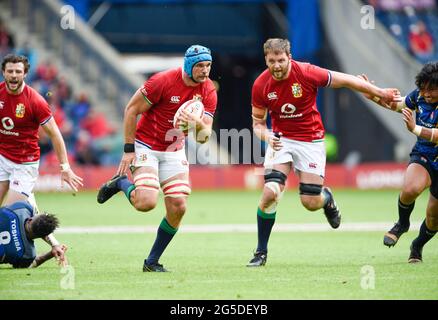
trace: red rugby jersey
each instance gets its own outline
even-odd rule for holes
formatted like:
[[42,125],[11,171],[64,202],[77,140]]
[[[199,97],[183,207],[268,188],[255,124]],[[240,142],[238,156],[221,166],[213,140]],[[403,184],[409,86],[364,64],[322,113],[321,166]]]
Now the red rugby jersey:
[[318,87],[324,87],[329,85],[331,80],[330,71],[308,63],[304,63],[291,60],[291,71],[288,78],[280,81],[275,80],[267,69],[255,80],[252,90],[252,106],[257,108],[269,110],[271,118],[273,131],[278,132],[282,132],[284,137],[296,140],[309,142],[322,139],[324,138],[324,129],[319,111],[317,109],[316,100]]
[[50,108],[46,101],[37,91],[25,84],[23,92],[18,95],[9,94],[7,91],[5,81],[0,84],[0,154],[6,158],[16,163],[26,163],[38,161],[40,157],[40,149],[38,143],[39,138],[38,133],[39,126],[45,124],[52,116]]
[[209,79],[205,82],[195,87],[186,86],[182,77],[182,68],[176,68],[161,72],[156,74],[146,81],[141,89],[142,95],[153,105],[148,111],[143,113],[137,125],[136,136],[136,141],[155,151],[176,151],[182,149],[184,145],[184,134],[179,130],[174,129],[173,124],[173,119],[176,112],[183,103],[194,98],[198,98],[203,102],[205,110],[205,116],[209,116],[213,117],[216,109],[217,101],[217,94],[213,82]]

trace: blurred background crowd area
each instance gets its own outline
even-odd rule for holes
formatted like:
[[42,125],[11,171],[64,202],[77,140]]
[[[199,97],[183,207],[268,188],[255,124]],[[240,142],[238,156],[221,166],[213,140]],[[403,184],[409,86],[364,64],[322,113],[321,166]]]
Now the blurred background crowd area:
[[436,10],[436,0],[370,0],[367,2],[376,9],[378,19],[389,29],[391,33],[403,46],[410,54],[422,63],[438,59],[438,51],[436,47],[438,32],[438,18]]
[[[358,55],[352,69],[345,61],[344,51],[357,49],[365,40],[356,34],[355,40],[342,46],[336,43],[336,31],[329,30],[334,23],[332,10],[342,10],[334,5],[328,5],[329,0],[253,1],[221,1],[203,0],[193,1],[115,0],[111,1],[83,0],[68,1],[44,0],[39,3],[31,0],[17,1],[0,0],[0,4],[5,10],[0,11],[0,58],[11,52],[27,56],[31,66],[26,81],[46,98],[52,109],[54,117],[64,137],[73,164],[116,165],[120,159],[123,147],[122,121],[124,108],[135,88],[156,72],[182,65],[182,55],[187,47],[195,43],[211,47],[213,54],[213,67],[211,77],[217,84],[219,101],[214,126],[216,133],[221,129],[251,129],[251,87],[254,80],[265,69],[262,47],[264,41],[270,37],[290,38],[292,45],[292,54],[295,59],[309,62],[331,69],[351,73],[358,71],[367,72],[367,67]],[[404,161],[411,143],[401,124],[396,128],[369,108],[363,98],[347,90],[321,89],[318,98],[318,104],[327,132],[328,162]],[[395,63],[393,58],[376,55],[369,63],[369,70],[385,69],[380,86],[400,86],[404,95],[414,88],[413,75],[428,61],[437,60],[438,15],[436,0],[371,0],[367,1],[346,0],[342,3],[351,3],[351,11],[369,4],[375,9],[376,29],[385,34],[374,33],[372,41],[388,42],[388,35],[398,44],[394,50],[400,61],[395,62],[400,69],[415,70],[402,79],[394,74],[387,62]],[[57,162],[49,140],[40,130],[42,163],[49,165]],[[74,7],[76,24],[71,30],[65,29],[59,24],[65,4]],[[38,19],[59,10],[57,17],[38,23]],[[94,44],[82,44],[90,34],[97,39]],[[97,85],[115,78],[114,82],[101,90]],[[242,162],[246,155],[236,152],[237,162]],[[116,54],[108,59],[106,52],[113,50]],[[97,75],[88,74],[95,66]],[[365,130],[368,137],[367,141],[361,138]],[[104,47],[96,48],[101,41],[105,42]],[[17,22],[25,21],[23,30]],[[76,38],[67,42],[72,33]],[[75,47],[80,48],[76,58]],[[351,50],[348,56],[356,56]],[[102,60],[107,65],[99,66]]]
[[[59,70],[56,65],[49,60],[42,60],[38,54],[38,50],[33,49],[27,41],[21,46],[15,44],[13,33],[8,31],[7,24],[0,20],[0,57],[2,58],[9,53],[27,56],[30,64],[30,69],[25,80],[26,83],[38,91],[46,100],[50,106],[55,120],[65,140],[71,162],[77,164],[111,165],[118,161],[122,144],[122,138],[116,127],[110,124],[104,112],[97,112],[89,100],[86,92],[73,93],[68,75]],[[41,154],[41,163],[49,166],[58,162],[50,140],[41,127],[39,131]],[[111,152],[114,148],[115,153]]]

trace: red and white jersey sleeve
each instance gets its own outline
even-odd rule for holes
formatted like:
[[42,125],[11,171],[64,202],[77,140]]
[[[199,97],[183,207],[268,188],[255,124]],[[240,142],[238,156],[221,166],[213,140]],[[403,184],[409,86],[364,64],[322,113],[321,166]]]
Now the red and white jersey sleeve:
[[158,73],[154,75],[144,83],[141,89],[141,92],[148,102],[152,105],[159,103],[162,95],[163,89],[165,87],[166,83],[166,77],[163,77],[163,74]]
[[304,70],[303,74],[306,78],[309,83],[314,83],[312,84],[316,87],[327,87],[330,85],[331,81],[331,75],[329,70],[310,64],[303,64],[304,66]]
[[29,86],[25,85],[23,92],[18,95],[12,95],[8,93],[4,81],[0,86],[0,137],[1,141],[0,146],[0,154],[6,158],[16,163],[29,163],[38,161],[40,157],[40,149],[38,145],[39,138],[38,133],[39,126],[45,124],[51,119],[52,115],[49,105],[40,94]]
[[252,90],[252,106],[256,108],[267,109],[271,117],[272,129],[273,131],[282,133],[284,137],[296,140],[310,142],[320,140],[324,138],[324,129],[319,111],[316,104],[317,91],[319,87],[329,86],[331,80],[331,76],[329,70],[312,65],[291,60],[291,71],[288,78],[280,81],[275,81],[267,68],[255,81]]
[[211,85],[213,86],[208,86],[205,91],[205,97],[202,101],[204,105],[205,112],[205,116],[209,116],[213,118],[216,110],[217,102],[217,93],[215,88],[213,84]]
[[173,124],[173,119],[176,112],[181,105],[185,102],[192,99],[199,99],[203,102],[206,116],[213,117],[216,109],[217,101],[217,94],[214,85],[210,79],[200,85],[193,87],[185,85],[182,76],[182,68],[177,68],[161,72],[156,74],[146,81],[140,90],[146,100],[152,105],[147,111],[143,113],[137,125],[136,136],[136,141],[141,144],[155,151],[166,151],[173,152],[182,149],[184,145],[185,137],[183,133],[179,130],[174,129]]

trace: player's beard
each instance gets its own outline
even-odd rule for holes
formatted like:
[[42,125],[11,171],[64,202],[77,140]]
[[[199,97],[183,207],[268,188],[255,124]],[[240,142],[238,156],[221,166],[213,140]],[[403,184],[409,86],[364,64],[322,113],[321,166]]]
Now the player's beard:
[[271,73],[274,78],[274,79],[278,81],[283,80],[287,77],[289,69],[290,63],[290,61],[289,60],[287,64],[285,67],[277,69],[277,70],[272,69]]
[[6,83],[9,91],[15,93],[19,91],[23,84],[24,80],[18,80],[12,81],[14,80],[8,80]]

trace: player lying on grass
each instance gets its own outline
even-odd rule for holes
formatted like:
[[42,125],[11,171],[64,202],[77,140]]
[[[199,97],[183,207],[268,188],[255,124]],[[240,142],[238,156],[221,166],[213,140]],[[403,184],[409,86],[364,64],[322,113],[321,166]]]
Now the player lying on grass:
[[43,238],[52,233],[59,225],[58,219],[54,215],[41,213],[36,215],[32,206],[27,202],[16,202],[8,206],[0,207],[0,264],[11,264],[15,268],[25,268],[29,267],[33,268],[37,267],[53,257],[55,257],[61,266],[67,266],[67,259],[65,255],[67,248],[64,244],[54,245],[50,251],[44,254],[37,256],[33,239]]
[[[82,179],[73,172],[69,165],[67,151],[63,138],[55,121],[50,107],[46,100],[34,89],[25,83],[28,71],[30,67],[27,57],[8,53],[1,62],[2,73],[4,81],[0,83],[0,171],[0,205],[4,206],[12,204],[18,201],[28,201],[36,207],[36,201],[34,195],[34,187],[39,174],[40,151],[38,131],[40,126],[50,139],[60,164],[61,185],[65,183],[76,192],[83,185]],[[48,244],[53,246],[59,244],[55,237],[50,234],[44,239]]]
[[[403,113],[403,118],[409,131],[415,134],[418,138],[410,154],[410,161],[406,172],[402,190],[399,196],[398,205],[399,220],[395,224],[384,236],[384,244],[389,247],[394,246],[402,235],[410,229],[410,216],[414,208],[415,201],[425,189],[429,187],[430,194],[426,211],[426,217],[421,225],[418,237],[413,240],[410,248],[411,252],[408,261],[414,263],[422,261],[422,252],[424,245],[438,232],[438,150],[437,146],[438,140],[438,133],[436,128],[438,124],[438,113],[436,109],[438,105],[438,62],[426,64],[416,76],[416,89],[403,98],[401,102],[387,104],[376,98],[369,95],[365,96],[384,107],[394,111]],[[360,75],[362,79],[368,80],[367,75]],[[412,114],[415,110],[415,118]]]

